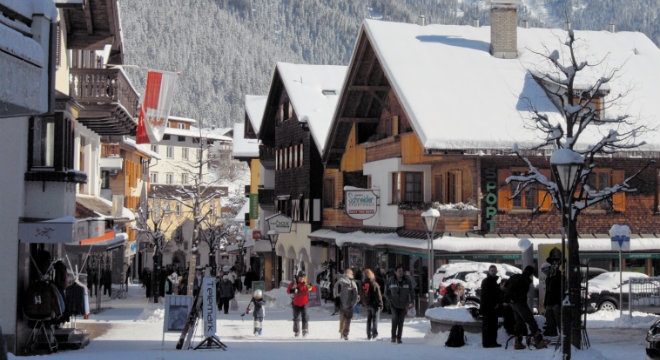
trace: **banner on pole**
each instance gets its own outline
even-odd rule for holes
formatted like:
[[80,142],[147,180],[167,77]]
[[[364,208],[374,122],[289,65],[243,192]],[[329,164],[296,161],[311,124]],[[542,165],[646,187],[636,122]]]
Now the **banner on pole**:
[[147,135],[152,143],[156,143],[161,141],[163,137],[176,88],[176,81],[179,74],[167,72],[148,71],[147,82],[143,107],[145,120],[144,123]]

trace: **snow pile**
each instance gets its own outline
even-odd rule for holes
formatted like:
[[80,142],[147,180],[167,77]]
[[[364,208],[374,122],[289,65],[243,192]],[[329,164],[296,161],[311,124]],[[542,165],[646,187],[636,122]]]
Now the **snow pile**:
[[433,320],[440,320],[460,322],[473,322],[475,321],[466,307],[450,306],[445,307],[439,307],[428,309],[425,314],[426,317]]
[[619,317],[620,313],[617,309],[616,311],[599,311],[595,313],[587,315],[587,327],[592,328],[640,328],[647,329],[659,318],[657,315],[641,312],[633,311],[631,316],[629,312],[625,311],[623,313],[623,317]]
[[142,311],[135,320],[137,321],[154,322],[158,322],[162,323],[164,318],[164,308],[147,308]]

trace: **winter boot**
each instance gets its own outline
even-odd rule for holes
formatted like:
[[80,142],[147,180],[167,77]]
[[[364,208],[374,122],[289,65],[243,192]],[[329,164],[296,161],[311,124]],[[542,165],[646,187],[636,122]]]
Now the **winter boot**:
[[303,337],[307,337],[308,333],[308,330],[304,329],[302,331],[302,335]]
[[517,350],[525,349],[526,347],[522,342],[522,340],[520,336],[516,336],[518,337],[515,337],[514,349]]
[[258,335],[261,336],[262,334],[262,330],[260,327],[258,330]]
[[538,333],[534,334],[532,338],[532,342],[533,346],[537,349],[542,349],[547,348],[547,347],[550,342],[550,340],[545,339],[544,340],[542,335],[539,331]]

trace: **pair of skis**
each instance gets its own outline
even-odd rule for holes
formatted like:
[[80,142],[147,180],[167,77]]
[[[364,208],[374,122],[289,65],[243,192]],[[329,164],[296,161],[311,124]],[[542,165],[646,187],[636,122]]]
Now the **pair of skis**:
[[[190,344],[194,333],[199,315],[198,301],[201,291],[200,289],[194,297],[193,303],[176,346],[177,351],[185,347],[186,349],[190,348]],[[200,348],[219,348],[226,351],[227,350],[227,346],[219,340],[218,336],[212,336],[205,339],[193,349],[197,350]]]

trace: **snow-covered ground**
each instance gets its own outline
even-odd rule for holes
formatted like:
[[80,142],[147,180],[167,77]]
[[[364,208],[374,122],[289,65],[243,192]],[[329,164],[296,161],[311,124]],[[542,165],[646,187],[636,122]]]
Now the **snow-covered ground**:
[[[128,299],[104,301],[104,306],[111,307],[85,320],[77,320],[80,326],[108,327],[107,332],[92,340],[88,346],[79,350],[63,351],[38,357],[46,359],[140,360],[191,359],[200,360],[221,358],[266,360],[317,359],[473,359],[486,358],[493,360],[534,358],[538,360],[561,358],[561,350],[556,350],[553,346],[542,350],[482,349],[481,344],[481,335],[467,333],[467,345],[461,348],[448,348],[443,345],[448,333],[431,334],[429,320],[422,318],[410,318],[405,321],[401,346],[390,343],[390,317],[385,313],[379,324],[380,341],[367,341],[366,336],[366,317],[362,314],[357,314],[352,321],[349,341],[340,340],[338,330],[338,316],[331,316],[332,304],[309,308],[310,334],[307,338],[294,338],[292,328],[290,301],[283,289],[267,292],[265,297],[271,301],[267,304],[263,335],[259,337],[252,336],[252,318],[248,315],[241,319],[241,315],[249,300],[249,295],[238,295],[239,310],[219,315],[218,334],[229,350],[175,350],[179,333],[166,333],[164,343],[161,343],[164,311],[162,303],[154,304],[147,301],[142,287],[131,285]],[[573,352],[573,359],[643,359],[645,355],[645,333],[657,316],[637,312],[620,320],[618,312],[589,314],[588,323],[591,349]],[[500,330],[498,342],[504,343],[507,337],[504,330]],[[192,343],[197,344],[203,339],[197,334]],[[17,359],[10,354],[10,359]]]

